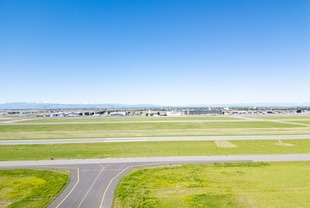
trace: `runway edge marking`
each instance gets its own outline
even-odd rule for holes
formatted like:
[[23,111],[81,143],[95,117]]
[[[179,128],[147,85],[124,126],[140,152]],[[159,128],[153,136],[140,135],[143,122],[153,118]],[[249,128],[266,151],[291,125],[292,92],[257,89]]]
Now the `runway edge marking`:
[[78,179],[74,186],[71,190],[66,196],[55,208],[59,208],[64,201],[68,198],[75,189],[78,184],[79,184],[80,180],[80,176],[79,172],[80,172],[79,168],[76,168],[77,174],[77,179]]
[[109,188],[113,181],[128,169],[133,166],[128,166],[124,169],[114,177],[111,179],[108,185],[103,194],[101,202],[99,206],[99,208],[102,208],[104,201],[104,199]]
[[101,169],[94,181],[89,189],[83,198],[78,206],[78,208],[81,206],[87,196],[94,185],[101,174],[105,168],[105,167],[100,164],[99,164],[101,167]]

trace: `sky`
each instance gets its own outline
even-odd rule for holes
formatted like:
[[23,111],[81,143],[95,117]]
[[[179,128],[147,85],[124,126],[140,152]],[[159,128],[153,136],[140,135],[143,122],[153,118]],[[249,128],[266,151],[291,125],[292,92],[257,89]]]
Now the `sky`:
[[87,0],[0,0],[0,102],[90,103],[149,104],[172,105],[242,103],[277,103],[290,102],[299,103],[310,102],[310,0],[304,0]]

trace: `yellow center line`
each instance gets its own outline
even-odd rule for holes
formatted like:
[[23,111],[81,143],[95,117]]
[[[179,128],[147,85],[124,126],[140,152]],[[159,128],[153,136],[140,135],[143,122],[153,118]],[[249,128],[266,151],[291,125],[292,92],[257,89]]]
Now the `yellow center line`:
[[107,187],[104,192],[103,196],[102,197],[101,204],[100,202],[99,208],[102,208],[104,201],[107,191],[114,180],[129,168],[132,166],[129,166],[124,169],[114,177],[111,179]]
[[99,173],[95,179],[91,186],[87,192],[78,206],[78,208],[80,207],[87,196],[94,185],[99,177],[103,171],[104,169],[104,165],[103,167],[100,163],[99,165],[101,166],[101,169]]
[[67,195],[56,207],[57,208],[61,206],[61,205],[71,194],[73,192],[80,181],[80,177],[79,170],[80,172],[79,168],[76,168],[77,172],[77,181],[73,188],[71,190]]

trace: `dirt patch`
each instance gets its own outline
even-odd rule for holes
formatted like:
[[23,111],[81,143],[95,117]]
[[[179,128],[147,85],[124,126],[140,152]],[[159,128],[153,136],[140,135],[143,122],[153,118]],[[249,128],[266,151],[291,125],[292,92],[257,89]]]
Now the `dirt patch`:
[[0,208],[8,207],[11,203],[12,205],[14,201],[13,199],[9,197],[10,193],[14,190],[11,188],[2,188],[4,189],[0,190]]
[[295,146],[293,144],[282,142],[281,140],[278,140],[277,144],[276,142],[276,145],[281,146]]
[[222,148],[233,148],[238,146],[236,145],[235,145],[227,141],[223,140],[219,140],[215,141],[216,146]]

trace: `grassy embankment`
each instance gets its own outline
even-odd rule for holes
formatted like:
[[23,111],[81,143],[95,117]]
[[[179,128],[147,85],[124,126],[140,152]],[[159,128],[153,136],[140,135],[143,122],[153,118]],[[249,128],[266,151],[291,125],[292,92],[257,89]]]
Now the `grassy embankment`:
[[23,169],[17,169],[15,170],[0,170],[0,207],[17,208],[30,208],[37,207],[35,208],[45,207],[61,192],[66,185],[69,177],[69,173],[62,171],[35,170]]
[[185,122],[152,122],[130,123],[104,123],[96,124],[92,123],[88,124],[25,124],[14,124],[0,125],[0,139],[46,139],[69,138],[84,138],[107,137],[147,137],[170,136],[196,136],[219,135],[275,135],[279,134],[283,135],[306,134],[310,134],[310,125],[309,127],[296,124],[261,121],[256,121],[228,122],[223,121],[217,122]]
[[137,207],[146,207],[167,208],[172,207],[188,208],[207,207],[218,208],[222,207],[231,208],[262,207],[275,208],[279,207],[284,208],[298,207],[303,208],[309,207],[310,201],[310,175],[308,174],[310,170],[310,162],[288,162],[286,163],[233,163],[201,165],[189,165],[166,167],[144,168],[133,171],[122,179],[115,193],[114,208]]
[[211,155],[232,155],[255,154],[297,154],[310,153],[310,140],[282,140],[280,144],[278,140],[252,140],[247,141],[230,141],[229,144],[234,145],[234,147],[225,146],[219,146],[213,141],[188,141],[166,142],[139,142],[117,143],[80,144],[74,144],[34,145],[4,145],[0,146],[0,160],[4,161],[9,160],[37,160],[54,158],[55,159],[91,158],[104,158],[156,156],[188,156]]

